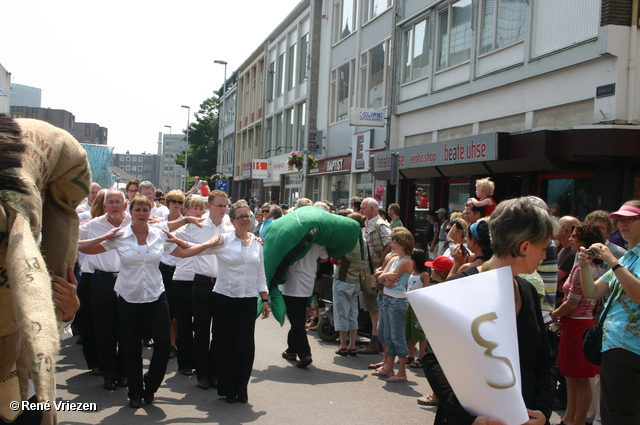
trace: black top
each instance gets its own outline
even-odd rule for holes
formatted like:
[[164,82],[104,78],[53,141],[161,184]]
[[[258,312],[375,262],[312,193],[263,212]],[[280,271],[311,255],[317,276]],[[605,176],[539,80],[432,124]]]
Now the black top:
[[[522,306],[516,318],[521,377],[522,394],[525,404],[528,409],[541,411],[547,419],[551,416],[553,399],[552,390],[553,377],[552,370],[555,360],[546,335],[546,329],[542,319],[539,296],[533,286],[524,279],[516,277],[522,300]],[[459,425],[472,424],[477,417],[468,413],[461,405],[451,387],[431,347],[428,343],[424,361],[424,370],[430,385],[439,401],[436,417],[434,424],[452,424]],[[447,281],[469,276],[479,273],[477,267],[472,267],[451,277]]]

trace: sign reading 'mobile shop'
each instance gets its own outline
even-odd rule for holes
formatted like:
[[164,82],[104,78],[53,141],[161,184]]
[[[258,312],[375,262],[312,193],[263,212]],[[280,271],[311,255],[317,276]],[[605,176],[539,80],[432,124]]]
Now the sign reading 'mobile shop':
[[[421,168],[435,166],[442,166],[476,162],[492,161],[497,159],[497,133],[489,133],[481,135],[454,140],[392,150],[398,153],[398,165],[400,169]],[[391,166],[391,150],[375,153],[374,160],[374,172],[390,170]]]

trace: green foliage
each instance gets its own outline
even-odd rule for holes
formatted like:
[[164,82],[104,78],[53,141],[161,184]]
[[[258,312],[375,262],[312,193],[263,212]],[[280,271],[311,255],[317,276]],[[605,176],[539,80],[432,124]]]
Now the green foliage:
[[[198,112],[194,114],[195,118],[194,122],[190,123],[189,130],[189,151],[187,160],[188,174],[189,175],[187,188],[190,188],[193,184],[193,176],[199,176],[205,180],[215,172],[217,160],[218,113],[219,101],[217,94],[207,99],[201,104]],[[184,167],[184,158],[185,150],[175,155],[175,163]],[[186,139],[186,128],[183,132]]]

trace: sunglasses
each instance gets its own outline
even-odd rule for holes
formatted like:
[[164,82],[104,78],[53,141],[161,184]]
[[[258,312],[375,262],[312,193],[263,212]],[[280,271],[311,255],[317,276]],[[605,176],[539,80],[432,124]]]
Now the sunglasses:
[[168,202],[173,203],[175,203],[181,205],[185,202],[177,200],[171,200]]
[[269,213],[270,210],[262,210],[262,213]]
[[165,198],[157,198],[156,197],[155,202],[165,201]]

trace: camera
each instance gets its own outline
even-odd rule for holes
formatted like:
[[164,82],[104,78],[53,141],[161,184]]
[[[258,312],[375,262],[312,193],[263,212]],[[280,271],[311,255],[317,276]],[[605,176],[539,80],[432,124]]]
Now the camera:
[[590,258],[595,258],[597,256],[596,252],[591,249],[588,249],[584,251]]

